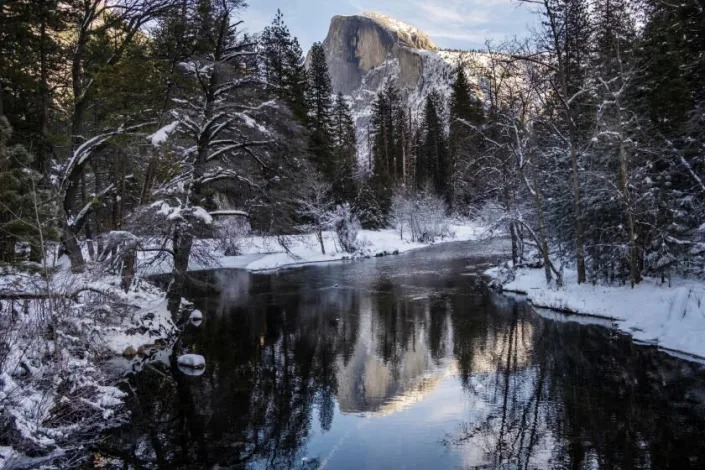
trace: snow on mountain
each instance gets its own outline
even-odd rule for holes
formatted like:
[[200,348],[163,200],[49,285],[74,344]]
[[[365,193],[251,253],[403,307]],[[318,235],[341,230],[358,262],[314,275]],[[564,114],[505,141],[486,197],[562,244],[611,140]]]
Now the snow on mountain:
[[381,26],[392,32],[396,33],[400,40],[410,45],[414,45],[419,48],[436,50],[437,46],[427,34],[415,27],[400,20],[376,12],[366,11],[361,15],[373,20]]
[[323,44],[334,90],[350,96],[357,131],[358,157],[363,168],[368,168],[370,161],[370,126],[373,101],[388,79],[395,81],[414,121],[418,123],[427,96],[435,89],[449,99],[455,67],[462,62],[470,82],[474,84],[479,96],[484,96],[483,91],[486,87],[485,73],[488,68],[490,58],[487,53],[463,51],[440,51],[424,31],[400,21],[375,12],[367,12],[361,15],[336,16],[332,19],[328,34]]

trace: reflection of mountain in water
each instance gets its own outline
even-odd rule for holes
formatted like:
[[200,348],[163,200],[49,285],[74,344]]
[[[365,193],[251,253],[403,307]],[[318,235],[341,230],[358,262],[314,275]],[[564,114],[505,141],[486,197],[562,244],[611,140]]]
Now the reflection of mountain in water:
[[[385,414],[399,410],[421,400],[434,389],[441,379],[458,374],[457,360],[453,354],[456,340],[453,335],[453,302],[446,298],[431,298],[427,296],[397,296],[391,309],[383,310],[375,298],[363,299],[360,306],[359,320],[360,324],[356,343],[351,358],[338,358],[337,365],[338,401],[341,412],[348,413],[369,412]],[[484,330],[484,337],[458,338],[459,343],[473,341],[476,352],[467,366],[476,374],[490,374],[496,372],[498,360],[514,347],[514,366],[517,370],[529,364],[531,353],[533,331],[531,323],[521,322],[512,336]],[[400,333],[398,344],[388,345],[395,333]],[[391,348],[391,360],[385,360],[385,355]],[[414,328],[404,331],[404,326],[413,324]],[[389,328],[390,320],[394,327]]]
[[[104,439],[102,454],[116,456],[136,468],[317,468],[320,456],[333,455],[328,468],[374,468],[420,467],[420,459],[445,459],[440,467],[489,468],[593,468],[598,465],[610,468],[703,468],[705,449],[701,436],[705,421],[705,372],[702,367],[634,346],[629,338],[612,335],[603,328],[543,320],[525,304],[491,293],[464,275],[468,262],[460,245],[413,256],[260,275],[229,271],[203,274],[195,280],[190,296],[205,315],[202,327],[186,329],[174,351],[202,353],[208,363],[202,377],[187,377],[175,368],[175,358],[146,367],[133,378],[132,422]],[[386,466],[368,458],[375,451],[390,455]],[[359,423],[376,423],[360,433]]]

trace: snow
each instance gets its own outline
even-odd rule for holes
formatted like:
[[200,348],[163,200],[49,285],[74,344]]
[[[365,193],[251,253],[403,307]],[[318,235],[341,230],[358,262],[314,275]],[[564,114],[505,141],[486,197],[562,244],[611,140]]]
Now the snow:
[[[276,237],[266,236],[246,236],[241,243],[241,254],[237,256],[225,256],[218,252],[216,240],[195,240],[194,245],[206,251],[214,254],[213,259],[206,262],[192,258],[189,264],[189,270],[194,271],[225,268],[230,269],[244,269],[250,271],[268,271],[288,267],[299,266],[314,263],[321,263],[407,252],[411,250],[426,247],[430,244],[401,239],[396,229],[384,229],[379,231],[361,230],[358,235],[359,251],[354,254],[347,253],[340,247],[334,231],[323,231],[325,255],[321,251],[319,242],[314,233],[285,237],[288,251],[283,248]],[[437,240],[435,244],[481,239],[487,232],[487,227],[483,223],[468,221],[449,223],[451,237]],[[145,264],[149,274],[171,273],[170,259],[165,259],[158,263],[150,263],[154,254],[149,252],[142,254],[141,262]]]
[[197,219],[201,220],[204,224],[208,225],[212,224],[213,220],[212,216],[203,208],[199,206],[195,206],[192,210],[192,215]]
[[158,147],[166,141],[169,135],[173,133],[176,129],[180,121],[174,121],[166,125],[161,128],[153,134],[148,137],[154,147]]
[[205,368],[205,359],[203,356],[195,354],[184,354],[178,358],[177,362],[179,366],[191,368],[196,369],[201,369]]
[[[680,352],[705,359],[705,281],[690,279],[673,279],[669,285],[653,278],[647,278],[636,286],[577,284],[577,273],[573,270],[566,270],[564,276],[564,287],[546,286],[543,269],[519,269],[514,279],[501,283],[504,290],[525,294],[534,306],[559,310],[610,319],[618,329],[632,336],[635,340],[656,346],[670,352]],[[492,268],[485,273],[497,280],[500,276],[500,269]]]
[[[44,296],[47,292],[74,297],[76,301],[58,302],[42,300],[30,300],[22,304],[22,313],[11,323],[0,317],[0,325],[6,345],[12,345],[0,366],[0,410],[14,432],[6,435],[15,449],[34,449],[50,455],[42,457],[50,460],[52,455],[58,455],[87,438],[80,433],[88,426],[107,427],[122,415],[126,393],[113,386],[128,369],[117,376],[107,368],[105,359],[120,354],[128,347],[143,351],[158,341],[168,340],[176,329],[166,308],[163,291],[143,281],[137,281],[128,294],[121,289],[119,276],[106,273],[103,268],[89,263],[84,273],[71,273],[64,257],[55,261],[56,246],[49,245],[48,259],[53,261],[46,267],[52,274],[46,279],[39,275],[0,268],[0,291],[7,293],[38,294]],[[27,461],[28,457],[7,448],[0,449],[0,468],[8,464],[9,460]],[[2,312],[12,311],[12,301],[2,300],[0,306]],[[43,334],[49,329],[51,319],[55,320],[54,337]],[[67,410],[56,416],[57,405]]]
[[198,310],[193,310],[189,317],[189,321],[192,325],[197,326],[198,326],[202,323],[203,317],[202,313]]
[[257,130],[263,134],[270,135],[271,133],[270,131],[259,123],[253,118],[247,114],[243,113],[235,113],[235,115],[239,117],[247,127]]
[[396,33],[401,38],[409,44],[413,43],[413,39],[418,38],[424,38],[431,48],[432,46],[435,50],[436,46],[426,33],[414,26],[402,21],[377,12],[369,11],[364,11],[362,15],[376,22],[383,27]]
[[[121,355],[127,348],[132,347],[135,351],[139,351],[140,347],[145,347],[153,345],[157,339],[162,339],[172,334],[176,329],[167,306],[167,301],[164,297],[164,292],[154,287],[152,293],[146,298],[139,299],[140,308],[132,318],[125,323],[129,324],[135,322],[143,323],[146,328],[142,329],[127,328],[120,326],[112,328],[97,339],[99,345],[116,355]],[[144,317],[151,318],[145,321]],[[155,333],[161,332],[162,336]]]
[[[422,118],[426,99],[432,91],[439,92],[446,103],[450,97],[455,68],[459,62],[463,64],[468,79],[478,97],[484,99],[488,84],[484,74],[491,64],[494,57],[488,52],[480,52],[411,49],[406,48],[408,53],[417,55],[421,63],[418,82],[411,84],[404,82],[399,58],[391,57],[365,73],[360,86],[351,92],[353,117],[355,123],[358,151],[358,159],[362,167],[368,167],[370,159],[368,128],[373,110],[373,104],[379,91],[383,89],[386,79],[393,79],[400,88],[400,92],[406,108],[410,111],[412,120],[418,122]],[[371,18],[389,29],[396,31],[402,36],[413,32],[418,35],[424,34],[413,27],[383,15],[371,13]],[[512,76],[507,79],[521,86],[522,80],[521,76]]]

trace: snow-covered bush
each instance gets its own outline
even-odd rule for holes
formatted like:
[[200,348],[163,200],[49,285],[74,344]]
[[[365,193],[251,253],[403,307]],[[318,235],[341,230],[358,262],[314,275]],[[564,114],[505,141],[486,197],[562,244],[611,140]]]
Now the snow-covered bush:
[[472,207],[469,212],[470,219],[476,220],[485,226],[492,227],[496,226],[497,221],[506,219],[506,210],[496,201],[489,200],[476,207]]
[[418,194],[398,193],[393,197],[390,216],[393,224],[400,233],[400,237],[404,238],[405,234],[409,234],[410,240],[427,243],[432,243],[438,238],[443,238],[451,236],[446,217],[446,206],[441,198],[428,192],[423,192]]
[[168,323],[168,312],[159,315],[150,309],[141,309],[138,303],[144,301],[146,305],[156,305],[164,295],[158,288],[142,282],[134,293],[126,294],[120,288],[120,276],[106,275],[101,265],[92,264],[84,274],[76,275],[61,271],[53,273],[0,272],[0,444],[16,454],[16,462],[0,461],[0,466],[25,468],[21,461],[30,455],[47,468],[74,468],[79,466],[74,459],[81,449],[93,443],[96,437],[115,418],[118,422],[126,411],[122,406],[127,394],[112,385],[116,379],[112,371],[100,366],[108,356],[121,352],[123,342],[134,342],[135,347],[165,339],[172,327]]
[[298,215],[303,219],[304,223],[300,228],[304,233],[309,232],[315,232],[320,245],[322,254],[325,254],[325,246],[323,238],[323,231],[329,228],[331,221],[331,208],[332,204],[330,196],[332,189],[330,184],[314,177],[308,183],[308,187],[304,197],[298,201],[299,207],[297,211]]
[[219,248],[225,256],[236,256],[241,254],[244,240],[250,229],[249,224],[243,217],[229,217],[222,220],[218,220],[215,224],[215,235]]
[[352,253],[358,250],[359,246],[357,238],[361,227],[359,220],[352,210],[348,203],[336,208],[331,215],[331,224],[336,233],[338,241],[342,249],[348,253]]

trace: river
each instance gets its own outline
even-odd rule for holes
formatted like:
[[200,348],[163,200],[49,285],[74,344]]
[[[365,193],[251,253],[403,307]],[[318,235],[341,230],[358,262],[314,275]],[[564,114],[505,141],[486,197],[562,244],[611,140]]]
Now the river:
[[605,327],[542,317],[523,301],[487,290],[479,273],[504,256],[502,242],[452,243],[390,257],[303,267],[262,274],[222,270],[196,274],[185,295],[205,314],[201,326],[189,326],[177,346],[179,350],[203,355],[208,363],[202,376],[186,375],[167,357],[131,376],[130,420],[104,436],[98,451],[115,463],[150,468],[454,469],[635,468],[672,469],[705,468],[705,367],[634,343],[630,338]]

